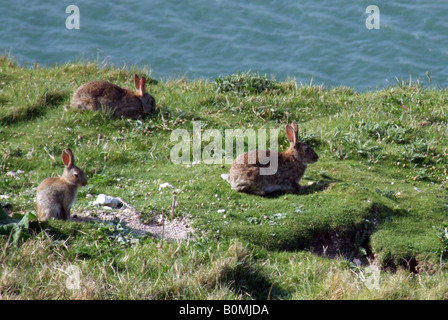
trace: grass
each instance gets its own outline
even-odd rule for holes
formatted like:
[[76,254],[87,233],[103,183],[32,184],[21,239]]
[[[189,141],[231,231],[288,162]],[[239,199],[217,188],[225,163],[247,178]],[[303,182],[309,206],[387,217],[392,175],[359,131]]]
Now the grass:
[[[151,76],[147,71],[84,63],[69,64],[45,68],[25,68],[2,56],[0,64],[0,193],[2,203],[9,202],[11,217],[3,216],[0,240],[0,297],[10,299],[448,299],[447,243],[445,230],[448,221],[448,140],[447,136],[448,92],[445,88],[426,88],[417,83],[400,83],[377,91],[360,93],[345,87],[299,86],[293,81],[281,83],[252,73],[242,73],[217,79],[213,83],[183,79],[161,82],[151,81],[148,90],[156,99],[158,106],[156,113],[140,121],[112,119],[102,113],[82,113],[64,110],[76,88],[87,81],[103,79],[131,89],[133,72]],[[309,186],[304,194],[262,197],[234,192],[220,175],[229,171],[229,164],[175,164],[170,161],[170,151],[176,143],[169,138],[175,129],[193,130],[193,121],[200,121],[203,129],[216,129],[224,135],[226,129],[279,129],[279,149],[284,149],[289,145],[282,127],[293,120],[299,121],[299,137],[313,146],[321,159],[308,168],[302,183]],[[78,212],[90,207],[88,195],[106,194],[122,198],[149,218],[151,212],[170,212],[173,189],[160,189],[160,183],[169,183],[175,187],[178,204],[175,217],[189,216],[198,233],[195,239],[174,243],[137,235],[119,223],[91,223],[51,221],[39,223],[33,218],[35,190],[42,179],[62,174],[61,151],[68,146],[73,150],[77,164],[87,175],[88,185],[80,189],[73,211]],[[378,286],[372,289],[365,281],[372,264],[381,269]],[[68,268],[79,270],[80,288],[71,290],[66,284]],[[20,231],[16,238],[11,230]]]

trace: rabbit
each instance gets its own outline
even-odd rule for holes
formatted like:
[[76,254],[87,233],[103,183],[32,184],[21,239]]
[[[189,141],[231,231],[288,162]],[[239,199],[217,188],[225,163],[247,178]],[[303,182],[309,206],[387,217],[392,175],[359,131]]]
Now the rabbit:
[[63,175],[60,177],[53,177],[45,179],[37,188],[36,200],[35,205],[38,219],[41,221],[51,218],[63,220],[67,220],[70,216],[70,209],[76,199],[79,186],[84,186],[88,183],[82,170],[75,166],[73,152],[68,148],[62,151],[62,158],[65,168]]
[[[259,195],[265,195],[271,193],[299,193],[301,188],[299,183],[304,174],[308,164],[315,163],[319,157],[309,145],[298,140],[298,128],[295,121],[290,125],[286,125],[286,131],[287,137],[290,143],[290,147],[285,152],[267,151],[253,150],[240,155],[236,158],[232,164],[229,175],[222,175],[231,185],[232,189],[242,192]],[[260,169],[264,167],[268,167],[271,163],[265,164],[274,157],[277,157],[277,170],[273,175],[261,174]],[[247,160],[254,159],[251,161]]]
[[135,73],[134,78],[135,92],[105,81],[95,81],[84,84],[75,91],[71,101],[71,107],[75,109],[95,111],[105,108],[110,111],[112,116],[116,118],[122,117],[137,119],[142,117],[146,113],[153,113],[155,110],[155,99],[149,94],[145,92],[146,77],[139,78]]

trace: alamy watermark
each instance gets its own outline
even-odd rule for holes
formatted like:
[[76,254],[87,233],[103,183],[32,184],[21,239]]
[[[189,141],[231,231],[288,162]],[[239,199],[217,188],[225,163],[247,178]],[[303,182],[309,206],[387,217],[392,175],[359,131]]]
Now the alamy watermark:
[[[193,132],[191,133],[185,129],[175,129],[170,136],[171,142],[177,142],[170,151],[170,160],[175,164],[189,164],[194,163],[217,164],[232,164],[234,161],[234,147],[235,145],[235,156],[242,154],[246,151],[244,146],[247,140],[248,151],[258,149],[258,160],[254,153],[250,153],[246,161],[242,158],[235,160],[239,164],[254,164],[258,162],[262,165],[260,168],[260,175],[272,175],[276,173],[278,168],[278,156],[277,152],[266,152],[268,139],[267,134],[267,130],[263,128],[257,130],[251,129],[224,129],[224,144],[222,132],[217,129],[202,129],[202,121],[193,121]],[[269,150],[278,151],[278,137],[279,129],[269,129]],[[203,143],[207,143],[204,147],[203,148]]]
[[365,268],[365,279],[364,283],[369,290],[377,290],[381,287],[379,286],[380,278],[380,270],[379,266],[371,265]]
[[[365,25],[367,29],[371,30],[372,29],[380,29],[380,8],[376,5],[370,5],[366,7],[365,13],[369,14],[365,21]],[[66,7],[66,14],[71,14],[66,18],[65,25],[67,29],[80,29],[80,11],[78,6],[74,5],[70,5]]]
[[380,10],[378,6],[374,5],[370,5],[366,8],[365,13],[369,14],[369,15],[366,20],[365,23],[366,28],[370,30],[375,29],[380,29]]
[[80,29],[80,11],[78,6],[74,5],[70,5],[66,7],[66,13],[71,15],[66,18],[65,25],[67,29]]
[[358,271],[358,272],[352,270],[359,278],[364,285],[370,290],[376,290],[380,289],[380,277],[381,271],[379,267],[375,265],[369,265],[365,267],[361,267],[358,263],[356,268],[354,269]]
[[79,290],[80,288],[80,268],[74,265],[69,265],[64,271],[64,272],[67,276],[66,281],[66,288],[70,290]]

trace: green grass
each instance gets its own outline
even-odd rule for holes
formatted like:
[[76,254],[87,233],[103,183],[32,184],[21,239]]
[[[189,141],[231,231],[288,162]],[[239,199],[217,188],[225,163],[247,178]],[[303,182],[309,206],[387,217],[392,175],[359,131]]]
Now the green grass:
[[[298,86],[294,81],[280,83],[252,73],[242,73],[217,79],[213,83],[183,79],[163,82],[151,81],[148,90],[156,99],[158,107],[156,113],[140,121],[112,119],[102,113],[82,113],[64,110],[76,88],[87,81],[103,79],[131,89],[133,72],[150,76],[147,71],[103,66],[92,63],[78,63],[45,68],[22,68],[6,57],[0,59],[0,195],[10,196],[1,202],[10,202],[12,219],[3,216],[2,224],[10,223],[0,237],[0,297],[8,299],[373,299],[448,299],[447,243],[444,231],[448,221],[448,171],[448,90],[441,88],[425,88],[419,84],[401,82],[377,91],[359,93],[345,87]],[[279,129],[279,149],[289,146],[283,127],[293,120],[299,121],[299,137],[313,146],[321,158],[307,169],[302,184],[311,186],[303,194],[262,197],[234,192],[220,175],[229,171],[229,164],[172,164],[170,152],[175,143],[169,139],[174,129],[193,130],[193,121],[200,121],[203,129],[217,129],[223,136],[226,129]],[[188,216],[198,230],[196,240],[173,243],[136,235],[119,223],[92,223],[49,221],[41,223],[31,219],[26,227],[17,225],[24,214],[34,211],[35,190],[42,179],[62,174],[61,151],[68,146],[73,150],[77,164],[86,174],[89,184],[81,189],[72,211],[81,211],[90,206],[86,195],[103,193],[121,198],[148,216],[154,210],[169,213],[173,190],[159,189],[159,184],[167,182],[175,187],[178,204],[175,216]],[[379,288],[368,288],[362,280],[370,264],[380,265]],[[65,269],[75,265],[80,271],[81,289],[67,289]],[[19,229],[27,236],[16,239],[11,231]],[[24,171],[14,176],[6,173]]]

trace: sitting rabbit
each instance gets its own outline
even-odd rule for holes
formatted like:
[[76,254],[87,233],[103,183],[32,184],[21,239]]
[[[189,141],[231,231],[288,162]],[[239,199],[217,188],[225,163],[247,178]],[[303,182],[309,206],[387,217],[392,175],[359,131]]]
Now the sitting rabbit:
[[70,209],[76,199],[79,186],[84,186],[88,183],[82,170],[75,166],[73,152],[68,148],[62,151],[62,158],[65,168],[63,175],[60,177],[53,177],[45,179],[37,188],[36,202],[35,203],[38,219],[42,221],[50,218],[66,220],[70,217]]
[[146,113],[151,113],[155,111],[155,99],[149,94],[145,92],[146,77],[139,78],[137,75],[134,75],[135,92],[105,81],[95,81],[84,84],[75,91],[71,101],[71,107],[76,109],[93,111],[100,110],[105,110],[110,111],[113,117],[124,117],[137,119],[142,117]]
[[[308,164],[318,161],[318,156],[309,145],[298,141],[298,130],[297,123],[294,122],[290,125],[286,125],[286,131],[287,137],[290,143],[290,147],[285,152],[253,150],[240,155],[234,160],[230,171],[230,175],[223,175],[223,178],[227,179],[233,189],[242,192],[260,195],[279,192],[284,193],[298,193],[300,190],[299,182],[303,176]],[[266,175],[260,174],[260,169],[269,166],[267,159],[272,159],[272,157],[277,157],[277,170],[274,174]]]

